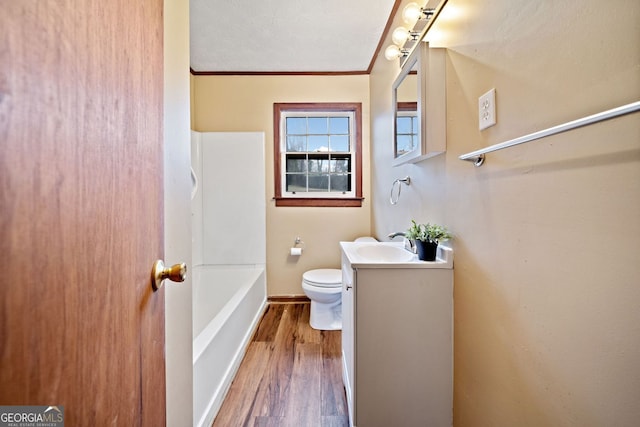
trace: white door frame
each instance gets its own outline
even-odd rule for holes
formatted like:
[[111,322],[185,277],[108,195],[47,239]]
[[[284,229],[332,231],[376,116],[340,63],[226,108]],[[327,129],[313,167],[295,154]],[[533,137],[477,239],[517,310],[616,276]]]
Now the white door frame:
[[170,265],[181,262],[187,263],[188,268],[187,279],[182,283],[165,282],[165,313],[166,401],[167,427],[193,426],[192,294],[192,283],[189,269],[192,265],[191,206],[190,100],[189,19],[189,1],[177,0],[164,0],[164,207],[165,263]]

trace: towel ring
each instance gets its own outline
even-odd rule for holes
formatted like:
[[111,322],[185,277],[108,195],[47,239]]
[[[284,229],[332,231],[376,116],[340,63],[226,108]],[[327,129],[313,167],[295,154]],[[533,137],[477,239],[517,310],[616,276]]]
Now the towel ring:
[[[392,184],[392,186],[390,194],[390,202],[393,206],[397,204],[400,197],[401,191],[401,187],[402,189],[401,183],[403,183],[408,186],[410,185],[411,181],[410,177],[408,176],[407,176],[403,179],[396,179]],[[398,187],[397,195],[394,201],[394,188],[397,182],[397,189]]]

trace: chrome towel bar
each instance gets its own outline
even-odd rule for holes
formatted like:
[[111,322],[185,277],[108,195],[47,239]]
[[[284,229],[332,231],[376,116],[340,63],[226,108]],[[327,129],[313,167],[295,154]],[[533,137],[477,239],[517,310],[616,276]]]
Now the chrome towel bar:
[[631,103],[572,121],[523,136],[478,150],[461,155],[458,159],[473,162],[476,167],[481,166],[484,162],[485,154],[542,138],[570,130],[635,112],[640,110],[640,101]]

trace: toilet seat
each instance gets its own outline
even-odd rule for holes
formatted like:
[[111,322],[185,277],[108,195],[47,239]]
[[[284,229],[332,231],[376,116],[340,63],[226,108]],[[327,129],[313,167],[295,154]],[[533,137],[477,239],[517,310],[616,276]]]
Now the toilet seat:
[[319,287],[328,288],[340,288],[342,284],[342,279],[341,270],[337,269],[316,269],[308,271],[303,274],[303,281],[310,285]]

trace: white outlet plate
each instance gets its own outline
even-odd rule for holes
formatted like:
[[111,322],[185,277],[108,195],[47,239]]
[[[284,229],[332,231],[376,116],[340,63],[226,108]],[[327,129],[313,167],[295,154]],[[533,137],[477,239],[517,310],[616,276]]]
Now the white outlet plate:
[[496,124],[496,109],[495,92],[495,88],[493,88],[480,97],[478,105],[479,109],[479,130],[483,130],[487,128]]

